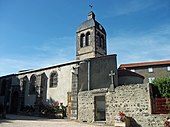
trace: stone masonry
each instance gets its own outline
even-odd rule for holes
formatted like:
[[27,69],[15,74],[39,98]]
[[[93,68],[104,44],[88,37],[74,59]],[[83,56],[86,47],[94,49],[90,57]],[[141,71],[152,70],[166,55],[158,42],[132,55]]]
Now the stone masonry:
[[107,90],[103,91],[103,89],[98,90],[86,91],[80,92],[78,98],[79,96],[78,105],[79,103],[78,114],[78,118],[80,121],[95,122],[94,119],[94,96],[101,94],[101,95],[105,95],[106,111],[106,124],[113,125],[114,123],[114,119],[117,113],[120,111],[124,112],[129,118],[130,120],[130,127],[163,127],[163,119],[167,117],[167,115],[164,115],[152,114],[151,108],[151,104],[150,85],[148,84],[135,84],[137,85],[132,85],[120,86],[116,87],[115,92],[108,92]]
[[97,89],[89,91],[87,91],[79,92],[78,97],[78,120],[85,122],[86,122],[90,123],[95,121],[94,118],[95,105],[94,104],[94,97],[97,96],[105,96],[107,91],[107,88],[103,88],[101,89]]
[[[107,93],[106,98],[106,108],[107,106],[106,115],[107,123],[112,124],[114,120],[114,118],[119,111],[123,111],[128,117],[132,117],[136,122],[141,124],[141,123],[145,125],[147,124],[147,118],[151,112],[151,107],[149,89],[149,85],[137,84],[139,85],[130,85],[118,87],[116,88],[115,92],[109,93]],[[147,127],[146,125],[145,127]]]
[[93,115],[94,107],[94,99],[91,92],[87,92],[83,91],[85,92],[81,92],[79,93],[78,102],[79,103],[78,110],[78,120],[82,121],[83,122],[87,122],[89,123],[94,122],[94,113]]

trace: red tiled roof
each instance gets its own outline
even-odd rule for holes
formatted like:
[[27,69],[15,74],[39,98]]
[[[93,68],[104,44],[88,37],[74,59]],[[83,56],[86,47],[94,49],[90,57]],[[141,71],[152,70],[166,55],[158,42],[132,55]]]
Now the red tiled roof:
[[166,61],[162,61],[148,62],[135,63],[123,64],[122,64],[118,67],[121,68],[125,68],[138,67],[147,66],[160,65],[165,65],[170,64],[170,60],[164,60]]

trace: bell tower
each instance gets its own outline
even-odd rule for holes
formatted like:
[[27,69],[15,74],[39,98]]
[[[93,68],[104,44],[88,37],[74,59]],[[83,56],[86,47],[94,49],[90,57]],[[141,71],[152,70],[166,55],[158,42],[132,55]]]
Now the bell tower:
[[107,55],[106,40],[106,32],[103,26],[95,20],[95,15],[93,11],[90,11],[88,14],[88,19],[81,24],[78,28],[76,32],[76,60],[81,60],[89,58],[99,57],[102,56]]

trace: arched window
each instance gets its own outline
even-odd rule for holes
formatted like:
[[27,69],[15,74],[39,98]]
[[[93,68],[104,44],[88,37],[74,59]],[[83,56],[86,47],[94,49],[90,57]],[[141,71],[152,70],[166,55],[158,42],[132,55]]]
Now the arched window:
[[86,35],[86,46],[89,46],[90,44],[90,32],[87,32]]
[[36,92],[36,76],[33,74],[30,79],[29,93],[30,94],[35,94]]
[[101,48],[105,49],[104,48],[104,39],[103,34],[100,39],[102,40],[100,40],[101,44]]
[[41,75],[41,83],[40,92],[40,96],[42,100],[42,102],[46,102],[46,96],[47,84],[47,80],[48,80],[46,75],[47,74],[43,73]]
[[22,91],[21,91],[25,97],[26,87],[27,83],[28,85],[28,78],[29,77],[25,76],[22,81],[22,85],[21,88],[22,86]]
[[55,71],[51,73],[50,76],[50,87],[57,87],[58,83],[58,75],[56,71]]
[[101,46],[100,38],[100,34],[98,33],[97,32],[96,38],[96,42],[99,47]]
[[83,34],[81,34],[80,39],[80,47],[84,47],[85,45],[85,35]]

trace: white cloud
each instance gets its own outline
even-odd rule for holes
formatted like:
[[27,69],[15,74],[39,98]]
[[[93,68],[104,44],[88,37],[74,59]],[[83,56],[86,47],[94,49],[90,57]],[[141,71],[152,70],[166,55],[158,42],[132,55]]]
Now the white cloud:
[[12,74],[15,73],[20,70],[25,66],[28,67],[28,63],[25,61],[20,59],[19,61],[19,59],[11,58],[1,58],[0,61],[0,75]]
[[126,3],[119,5],[121,6],[117,6],[113,7],[116,9],[114,11],[116,15],[124,15],[134,12],[145,9],[146,8],[147,8],[153,4],[149,2],[147,4],[143,1],[129,0],[131,1],[125,2]]
[[156,10],[160,8],[164,8],[169,6],[170,4],[170,2],[167,0],[168,1],[150,0],[149,1],[147,0],[122,0],[116,3],[113,3],[112,7],[109,11],[109,14],[107,15],[114,16],[127,15],[133,13],[146,10],[150,10],[152,11]]
[[[133,62],[147,61],[160,60],[169,59],[170,53],[169,48],[170,50],[170,24],[166,24],[151,30],[143,32],[143,33],[132,35],[130,31],[128,34],[126,30],[126,32],[121,31],[121,34],[119,34],[115,37],[110,37],[107,42],[108,42],[108,54],[116,53],[118,56],[118,64]],[[1,57],[0,62],[0,75],[4,75],[12,73],[16,73],[20,70],[25,69],[36,69],[48,66],[75,60],[75,44],[76,39],[73,37],[64,37],[62,38],[58,38],[50,39],[39,44],[42,44],[40,45],[36,45],[31,50],[30,48],[32,54],[28,55],[22,54],[15,56]]]
[[118,54],[118,58],[119,64],[126,63],[136,62],[147,61],[162,60],[169,59],[170,53],[169,48],[170,50],[170,23],[169,25],[167,24],[168,25],[163,25],[160,27],[153,29],[150,31],[148,31],[139,35],[127,35],[123,34],[116,37],[113,37],[109,38],[108,45],[109,49],[109,53],[114,53]]
[[32,50],[30,54],[24,55],[26,54],[22,54],[13,56],[12,55],[7,58],[1,58],[0,61],[0,75],[4,75],[14,73],[16,73],[21,70],[30,69],[36,69],[54,65],[61,63],[65,63],[66,62],[75,60],[75,53],[74,55],[75,49],[75,39],[70,37],[62,37],[64,38],[59,38],[51,39],[43,43],[39,43],[42,45],[34,45],[36,46],[29,50]]

